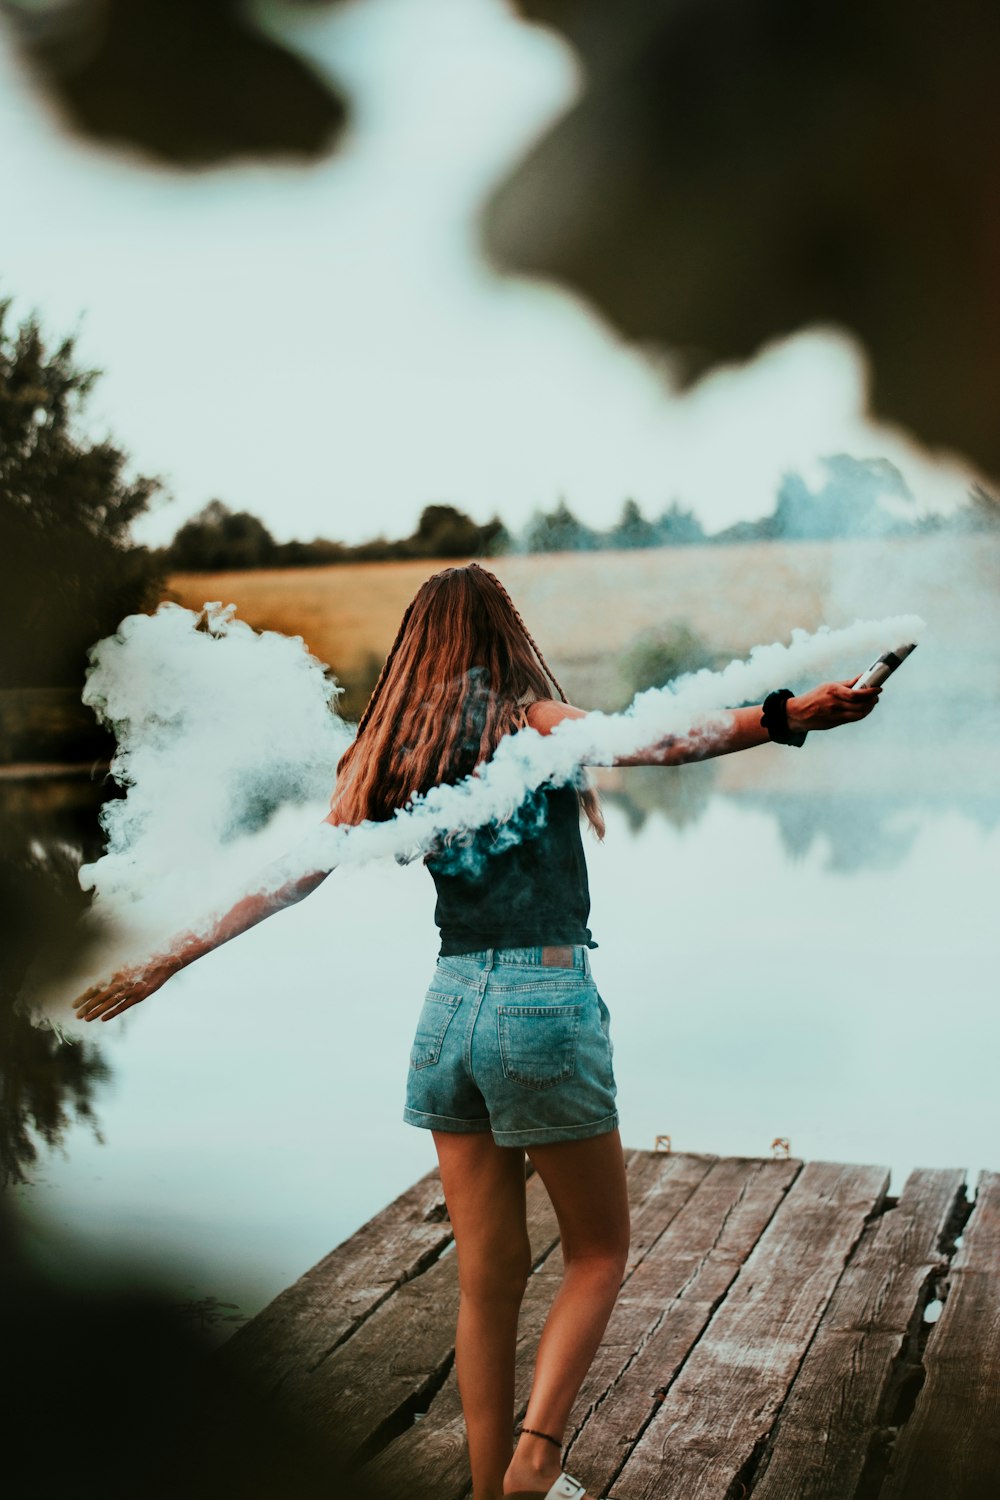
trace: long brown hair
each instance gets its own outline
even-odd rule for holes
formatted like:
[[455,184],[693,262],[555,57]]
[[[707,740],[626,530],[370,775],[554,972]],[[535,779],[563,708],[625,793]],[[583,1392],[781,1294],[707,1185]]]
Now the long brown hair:
[[[476,563],[445,569],[426,580],[408,607],[359,724],[356,737],[339,761],[331,821],[354,824],[366,820],[384,820],[435,785],[463,780],[492,755],[504,734],[525,726],[530,702],[566,696],[498,577]],[[603,837],[604,823],[596,792],[588,785],[579,791],[581,806],[599,837]]]

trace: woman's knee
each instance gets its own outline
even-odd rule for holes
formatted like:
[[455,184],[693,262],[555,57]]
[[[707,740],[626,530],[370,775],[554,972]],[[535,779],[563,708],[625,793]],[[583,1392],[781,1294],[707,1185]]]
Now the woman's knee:
[[458,1246],[458,1273],[460,1290],[463,1296],[486,1301],[521,1302],[532,1267],[530,1244],[526,1235],[523,1239],[506,1237],[502,1239],[486,1237],[472,1245]]
[[619,1285],[624,1275],[628,1260],[629,1240],[627,1231],[622,1234],[613,1236],[600,1243],[589,1242],[585,1245],[576,1245],[564,1239],[562,1247],[565,1268],[582,1268],[592,1277],[613,1286]]

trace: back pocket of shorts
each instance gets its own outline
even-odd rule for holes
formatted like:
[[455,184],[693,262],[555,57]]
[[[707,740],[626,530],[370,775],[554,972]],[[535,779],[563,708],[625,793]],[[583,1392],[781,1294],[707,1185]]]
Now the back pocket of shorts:
[[578,1004],[534,1006],[499,1005],[498,1010],[499,1047],[504,1075],[510,1081],[537,1089],[549,1088],[571,1077],[575,1071],[577,1047],[582,1007]]
[[410,1054],[410,1066],[416,1070],[438,1062],[448,1028],[461,1002],[461,997],[430,992],[426,996],[418,1019],[416,1032]]

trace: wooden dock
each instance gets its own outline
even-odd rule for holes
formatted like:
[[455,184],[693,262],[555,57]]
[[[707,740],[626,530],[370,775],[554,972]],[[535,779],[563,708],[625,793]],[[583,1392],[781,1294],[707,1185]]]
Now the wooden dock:
[[[888,1173],[880,1167],[629,1151],[627,1160],[634,1237],[621,1296],[567,1428],[566,1466],[596,1495],[625,1500],[1000,1500],[1000,1174],[982,1173],[970,1205],[961,1170],[915,1170],[897,1200],[887,1197]],[[237,1332],[222,1353],[258,1381],[266,1400],[293,1408],[335,1436],[374,1487],[411,1500],[462,1500],[469,1482],[452,1342],[458,1295],[451,1233],[436,1172],[410,1188]],[[540,1180],[532,1175],[526,1187],[534,1268],[522,1310],[517,1382],[519,1414],[527,1402],[535,1344],[561,1271],[557,1225]]]

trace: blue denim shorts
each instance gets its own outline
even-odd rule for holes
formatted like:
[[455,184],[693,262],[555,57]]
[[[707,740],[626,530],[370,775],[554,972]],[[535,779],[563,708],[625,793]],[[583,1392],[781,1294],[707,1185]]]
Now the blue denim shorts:
[[613,1130],[618,1124],[609,1013],[591,976],[588,949],[575,946],[572,967],[543,966],[541,948],[492,949],[439,959],[419,1017],[411,1051],[404,1121],[418,1127],[455,1132],[491,1131],[500,1146],[521,1146],[587,1138]]

